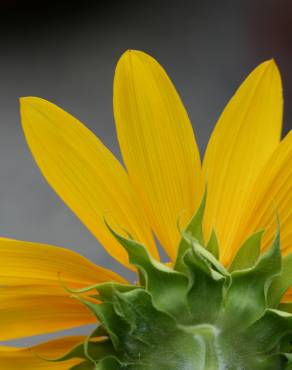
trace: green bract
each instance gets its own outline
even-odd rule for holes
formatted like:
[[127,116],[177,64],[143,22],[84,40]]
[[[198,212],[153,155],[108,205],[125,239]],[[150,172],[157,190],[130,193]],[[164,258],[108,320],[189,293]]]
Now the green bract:
[[275,370],[292,369],[292,358],[290,341],[292,337],[292,315],[287,312],[292,307],[280,303],[280,299],[291,284],[292,276],[292,260],[290,256],[281,258],[279,229],[271,248],[260,255],[260,244],[262,232],[254,234],[245,242],[228,270],[218,262],[218,245],[214,231],[210,240],[204,247],[202,223],[205,201],[205,196],[201,206],[182,235],[175,267],[171,268],[153,259],[144,247],[135,241],[123,237],[108,227],[128,253],[130,261],[139,271],[140,281],[138,285],[123,285],[115,283],[106,283],[87,288],[74,293],[96,290],[96,297],[103,303],[97,304],[77,296],[96,316],[100,324],[84,344],[77,347],[63,357],[52,361],[63,361],[70,358],[79,358],[84,361],[71,370],[113,370],[117,369],[138,370]]

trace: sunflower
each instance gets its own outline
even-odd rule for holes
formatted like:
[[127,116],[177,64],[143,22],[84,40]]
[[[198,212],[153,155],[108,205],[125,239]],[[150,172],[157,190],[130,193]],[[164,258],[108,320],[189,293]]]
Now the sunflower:
[[[36,97],[21,98],[21,116],[24,133],[33,156],[47,181],[66,204],[111,255],[123,265],[137,272],[138,283],[129,283],[121,276],[88,260],[75,252],[60,247],[5,238],[0,238],[0,314],[1,340],[9,340],[58,331],[96,322],[96,330],[87,337],[65,337],[29,348],[0,347],[0,368],[5,370],[64,369],[84,370],[99,369],[155,370],[202,369],[289,369],[291,359],[292,313],[292,259],[290,253],[292,246],[292,132],[281,140],[283,98],[280,75],[274,60],[261,63],[242,83],[222,113],[211,136],[202,163],[192,127],[186,111],[171,81],[161,66],[151,56],[139,51],[126,51],[120,59],[115,70],[113,102],[117,135],[125,168],[91,131],[75,118],[50,102]],[[169,258],[168,263],[161,263],[157,245],[161,245]]]

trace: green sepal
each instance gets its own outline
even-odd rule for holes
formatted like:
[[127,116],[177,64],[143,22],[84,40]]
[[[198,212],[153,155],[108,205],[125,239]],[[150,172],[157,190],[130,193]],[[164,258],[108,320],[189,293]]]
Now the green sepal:
[[277,346],[280,342],[282,338],[288,334],[292,334],[292,315],[278,310],[271,309],[267,309],[262,317],[257,321],[247,330],[246,334],[248,338],[253,341],[256,347],[256,351],[260,353],[266,352],[267,353]]
[[[108,339],[102,339],[98,341],[98,346],[96,344],[97,342],[88,340],[86,343],[82,343],[74,347],[68,352],[60,357],[54,358],[43,358],[38,355],[37,356],[48,362],[61,362],[76,358],[85,360],[85,363],[92,363],[92,357],[96,361],[100,360],[107,356],[114,355],[114,349],[110,340]],[[98,333],[100,329],[96,329],[93,333],[94,334]],[[88,353],[90,353],[90,357],[89,359]],[[91,336],[88,338],[91,339]]]
[[[203,226],[203,220],[206,203],[207,190],[206,188],[201,202],[199,207],[191,219],[188,225],[184,231],[186,233],[198,241],[202,245],[204,245],[203,229],[202,224]],[[183,264],[181,263],[185,252],[189,249],[189,244],[183,236],[182,236],[178,246],[178,249],[176,261],[174,267],[175,270],[183,272],[184,268]]]
[[128,253],[130,262],[137,267],[145,283],[145,288],[151,293],[154,304],[157,308],[173,315],[179,320],[184,320],[188,313],[187,301],[186,299],[188,288],[188,278],[181,273],[172,269],[152,258],[145,247],[136,241],[127,239],[117,233],[107,225],[110,231],[125,249]]
[[285,370],[292,370],[292,354],[290,353],[284,353],[284,355],[287,361],[287,366],[286,364]]
[[[215,231],[208,244],[204,247],[197,222],[202,223],[204,205],[201,209],[192,233],[185,230],[182,234],[184,246],[176,266],[178,270],[172,269],[152,258],[144,246],[133,240],[123,237],[107,226],[128,253],[130,262],[136,266],[140,275],[140,285],[126,285],[115,283],[104,283],[72,292],[83,293],[96,289],[98,302],[87,301],[84,295],[78,297],[97,317],[103,330],[92,334],[93,337],[104,334],[104,341],[94,341],[90,336],[82,346],[84,362],[71,370],[177,370],[181,369],[204,370],[234,369],[259,370],[279,370],[288,369],[290,359],[292,332],[292,315],[270,308],[269,293],[276,289],[273,285],[280,275],[281,269],[280,240],[279,229],[271,248],[258,257],[261,236],[261,232],[254,234],[244,243],[233,262],[230,273],[216,258],[218,246]],[[95,353],[91,346],[103,347]],[[104,351],[107,345],[109,350]]]
[[283,302],[279,304],[277,308],[282,311],[289,313],[291,313],[292,315],[292,303],[288,302]]
[[[186,252],[184,259],[184,263],[189,269],[190,286],[188,294],[188,300],[191,313],[191,317],[190,324],[203,323],[213,323],[216,319],[220,311],[223,299],[224,289],[224,285],[226,282],[226,277],[214,270],[205,258],[194,249],[191,249]],[[212,300],[212,304],[210,304],[210,296]]]
[[282,260],[282,270],[280,275],[274,279],[273,283],[272,283],[268,293],[268,298],[270,306],[275,307],[280,303],[281,299],[281,298],[288,289],[292,284],[292,254],[283,257]]
[[[95,290],[105,298],[114,289],[121,291],[126,291],[131,290],[136,288],[134,285],[117,283],[118,282],[113,282],[109,281],[109,282],[98,283],[96,284],[77,289],[73,289],[63,285],[63,286],[69,293],[78,294],[89,292]],[[94,297],[91,294],[90,297]]]
[[194,251],[207,261],[207,262],[212,268],[214,270],[224,276],[229,277],[231,276],[228,270],[215,258],[213,254],[209,252],[206,248],[199,244],[197,240],[188,234],[184,232],[183,235],[184,238],[189,245],[189,249],[191,247]]
[[206,248],[218,261],[220,256],[219,253],[219,244],[215,230],[213,229],[211,233],[210,239],[209,240],[206,245]]
[[246,269],[254,266],[258,259],[260,255],[260,251],[261,241],[263,234],[262,230],[251,235],[243,244],[238,251],[231,264],[228,271],[232,272],[238,270]]
[[100,361],[94,364],[91,362],[86,361],[72,367],[70,370],[119,370],[123,367],[115,356],[109,356],[107,357],[106,357]]
[[123,333],[122,348],[123,357],[120,359],[127,369],[132,370],[152,370],[156,369],[165,370],[176,370],[179,368],[188,368],[203,356],[199,354],[201,350],[199,341],[192,335],[190,335],[179,329],[176,320],[165,312],[159,310],[154,306],[151,294],[142,288],[124,293],[118,293],[119,303],[115,302],[114,306],[116,311],[119,315],[123,315],[124,320],[132,323],[129,330]]
[[97,363],[95,368],[93,369],[96,370],[118,370],[122,369],[122,365],[119,361],[115,356],[110,356],[108,357],[107,357]]
[[113,344],[114,348],[118,348],[120,341],[119,336],[126,330],[128,330],[127,325],[116,313],[113,307],[112,303],[105,303],[97,304],[86,300],[82,298],[78,297],[78,298],[83,304],[89,308],[102,324],[106,330]]
[[270,249],[267,250],[259,259],[255,266],[245,270],[235,271],[231,274],[232,278],[232,283],[228,290],[226,295],[222,320],[220,326],[231,329],[235,326],[242,329],[247,327],[259,318],[261,317],[267,305],[267,292],[274,278],[280,274],[281,270],[280,234],[279,229],[278,229],[275,239]]
[[83,361],[85,362],[81,362],[81,363],[74,366],[69,369],[71,370],[95,370],[96,368],[95,364],[92,364],[94,363],[87,361]]

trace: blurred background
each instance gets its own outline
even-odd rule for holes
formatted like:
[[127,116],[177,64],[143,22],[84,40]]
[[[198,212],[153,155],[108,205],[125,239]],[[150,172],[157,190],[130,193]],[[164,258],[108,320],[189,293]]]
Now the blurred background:
[[[128,275],[126,271],[108,256],[89,233],[59,199],[42,178],[28,150],[20,127],[18,97],[28,95],[39,96],[56,103],[88,125],[120,159],[115,133],[112,111],[112,82],[115,65],[120,55],[127,49],[141,49],[151,54],[163,65],[173,80],[185,104],[193,124],[202,151],[221,111],[243,78],[259,63],[274,57],[282,73],[285,103],[284,130],[285,134],[292,126],[292,2],[288,0],[223,0],[219,1],[205,0],[111,1],[53,2],[13,1],[0,1],[0,234],[7,237],[48,243],[68,247],[81,253],[95,262]],[[48,335],[15,341],[16,345],[26,345],[57,336]]]

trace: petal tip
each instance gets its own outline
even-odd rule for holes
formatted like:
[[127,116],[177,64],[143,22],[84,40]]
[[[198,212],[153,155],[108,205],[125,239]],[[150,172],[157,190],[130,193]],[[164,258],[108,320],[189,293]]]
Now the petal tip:
[[129,49],[125,51],[121,56],[118,63],[122,62],[120,61],[125,61],[132,60],[130,61],[137,60],[136,58],[143,58],[145,61],[145,58],[152,58],[151,56],[143,51],[134,49]]
[[44,99],[42,99],[37,97],[31,96],[26,96],[24,97],[20,97],[19,100],[21,109],[22,108],[27,107],[29,105],[31,105],[37,102],[39,102]]
[[274,58],[272,58],[260,64],[260,68],[261,67],[265,70],[271,73],[275,73],[280,76],[280,74],[278,66]]

